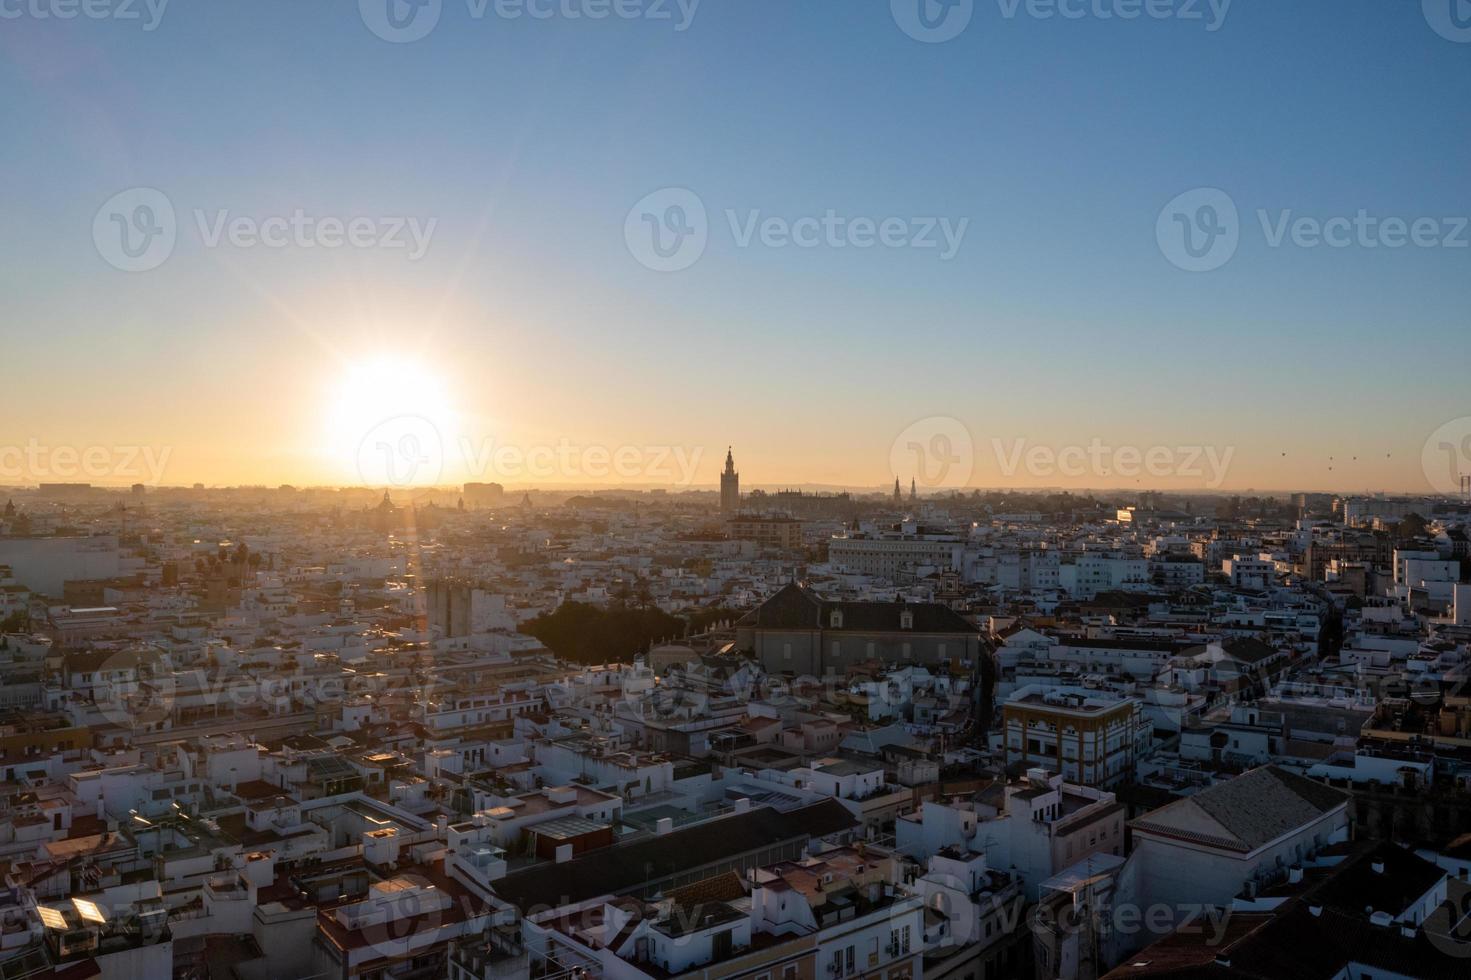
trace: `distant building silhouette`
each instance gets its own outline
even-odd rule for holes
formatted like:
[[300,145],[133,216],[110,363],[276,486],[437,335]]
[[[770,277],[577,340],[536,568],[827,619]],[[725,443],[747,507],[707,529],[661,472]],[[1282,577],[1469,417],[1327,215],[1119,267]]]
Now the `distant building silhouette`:
[[739,476],[735,469],[732,450],[728,448],[725,468],[721,475],[721,513],[728,515],[732,515],[738,512],[740,508]]

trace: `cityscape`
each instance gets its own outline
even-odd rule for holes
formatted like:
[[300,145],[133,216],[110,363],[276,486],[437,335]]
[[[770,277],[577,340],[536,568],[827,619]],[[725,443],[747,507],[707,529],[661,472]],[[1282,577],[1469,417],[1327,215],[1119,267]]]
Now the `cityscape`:
[[1471,592],[1471,0],[251,0],[0,0],[0,203],[0,980],[1433,980],[1471,976]]

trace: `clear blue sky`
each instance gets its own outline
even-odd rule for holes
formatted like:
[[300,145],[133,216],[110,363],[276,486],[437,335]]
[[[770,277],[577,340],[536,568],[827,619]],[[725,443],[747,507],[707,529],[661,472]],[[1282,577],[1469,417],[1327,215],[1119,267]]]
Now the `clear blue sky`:
[[[1239,486],[1421,489],[1420,444],[1443,421],[1471,413],[1471,249],[1269,248],[1255,211],[1437,218],[1471,214],[1471,45],[1439,37],[1412,0],[1235,0],[1217,32],[1198,21],[1006,18],[999,0],[977,0],[969,28],[946,44],[920,44],[897,28],[886,0],[703,0],[685,32],[666,21],[472,18],[464,0],[445,0],[436,30],[415,43],[388,44],[365,28],[355,0],[172,0],[153,32],[132,21],[0,19],[1,319],[5,325],[0,438],[176,444],[176,482],[310,479],[314,413],[347,359],[404,350],[451,378],[457,408],[511,442],[556,439],[705,445],[707,478],[734,442],[749,482],[885,482],[891,438],[916,418],[955,416],[976,435],[1063,445],[1102,435],[1119,441],[1233,444]],[[193,208],[247,215],[425,216],[438,220],[429,254],[413,263],[398,252],[206,249],[194,227]],[[738,248],[723,212],[968,218],[963,247],[949,263],[931,251]],[[92,217],[109,196],[136,185],[162,189],[180,212],[179,244],[162,268],[130,275],[108,266],[92,243]],[[638,265],[623,241],[624,218],[638,199],[665,186],[691,188],[710,209],[710,246],[693,268],[663,275]],[[1224,268],[1195,275],[1173,267],[1157,246],[1154,221],[1170,198],[1198,186],[1224,189],[1241,209],[1241,248]],[[1355,472],[1326,471],[1327,455],[1395,458]]]

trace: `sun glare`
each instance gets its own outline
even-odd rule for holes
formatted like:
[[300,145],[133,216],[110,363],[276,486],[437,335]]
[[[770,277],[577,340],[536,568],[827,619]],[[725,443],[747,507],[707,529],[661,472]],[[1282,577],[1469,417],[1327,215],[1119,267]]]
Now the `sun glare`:
[[362,482],[375,485],[405,485],[432,484],[439,479],[445,447],[451,443],[454,413],[450,388],[444,376],[418,362],[384,357],[348,366],[330,392],[325,413],[326,434],[331,453],[341,468]]

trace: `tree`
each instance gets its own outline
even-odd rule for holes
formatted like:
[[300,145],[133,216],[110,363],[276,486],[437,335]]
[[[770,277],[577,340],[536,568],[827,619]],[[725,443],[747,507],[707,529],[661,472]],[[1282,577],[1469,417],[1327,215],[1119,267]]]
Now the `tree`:
[[647,650],[656,640],[683,634],[684,622],[656,608],[634,608],[618,606],[605,610],[585,603],[565,602],[555,612],[531,619],[524,629],[559,656],[578,663],[593,664],[628,659]]

